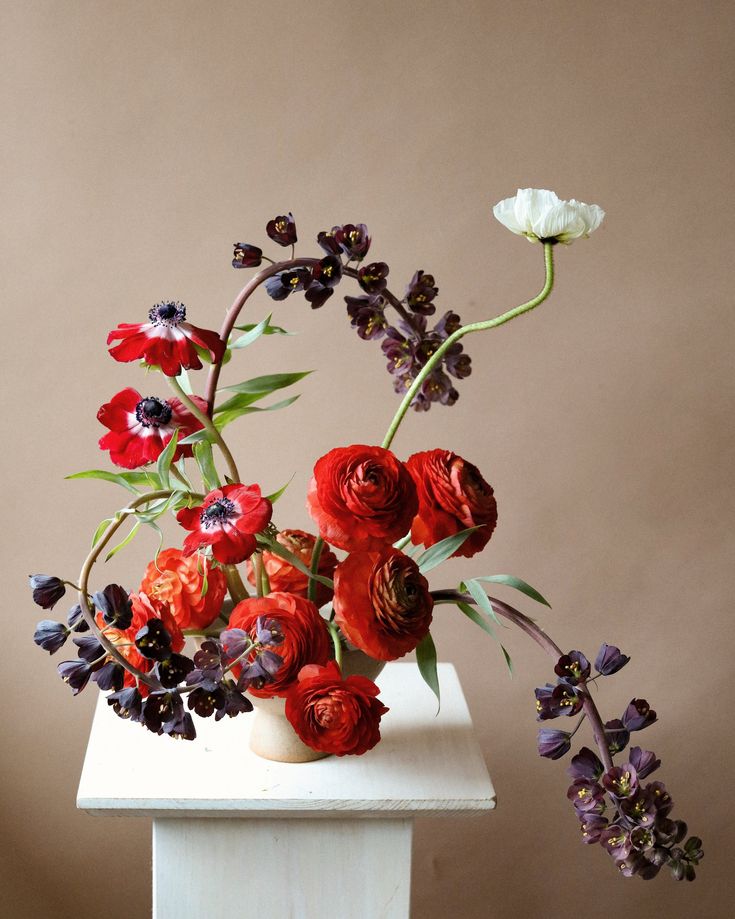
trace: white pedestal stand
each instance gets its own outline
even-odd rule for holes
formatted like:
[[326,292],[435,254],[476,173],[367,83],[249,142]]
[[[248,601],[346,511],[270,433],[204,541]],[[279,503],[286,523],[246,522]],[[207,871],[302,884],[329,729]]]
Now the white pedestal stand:
[[440,664],[441,713],[435,718],[436,702],[413,664],[389,664],[378,679],[382,701],[392,709],[382,720],[382,743],[362,757],[333,757],[307,764],[277,764],[255,757],[248,748],[249,714],[215,723],[213,719],[196,719],[198,737],[193,743],[155,736],[118,718],[100,697],[92,728],[77,799],[77,806],[91,814],[153,816],[153,918],[163,919],[238,919],[260,915],[275,919],[406,919],[409,915],[412,828],[415,816],[487,812],[495,806],[495,793],[477,743],[454,666]]

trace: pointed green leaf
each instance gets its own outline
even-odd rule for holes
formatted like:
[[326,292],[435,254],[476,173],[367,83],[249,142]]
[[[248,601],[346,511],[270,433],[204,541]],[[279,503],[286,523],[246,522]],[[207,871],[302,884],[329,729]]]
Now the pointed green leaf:
[[512,660],[506,648],[501,644],[501,649],[504,656],[505,662],[510,675],[512,679],[514,672]]
[[436,648],[430,633],[429,632],[416,648],[416,657],[418,666],[422,677],[436,697],[438,705],[437,714],[439,713],[441,701],[440,696],[440,690],[437,667],[437,655]]
[[284,493],[293,480],[294,476],[292,476],[282,487],[275,492],[265,497],[269,501],[274,504]]
[[136,484],[146,484],[146,473],[115,473],[104,470],[87,470],[69,475],[65,479],[98,479],[114,483],[122,486],[136,495],[140,494],[139,490],[133,486]]
[[269,393],[274,391],[294,384],[309,375],[312,371],[298,372],[274,374],[254,378],[232,386],[224,387],[225,390],[240,393]]
[[216,416],[215,423],[217,429],[221,431],[225,427],[238,418],[244,415],[254,413],[276,411],[289,406],[295,402],[301,396],[295,395],[281,401],[272,405],[263,407],[251,406],[222,413]]
[[460,590],[469,592],[479,607],[499,625],[501,625],[501,623],[485,591],[476,579],[469,579],[460,585]]
[[261,392],[259,393],[244,393],[235,395],[220,405],[214,407],[214,416],[220,413],[248,406],[268,396],[270,392]]
[[222,486],[214,462],[212,446],[210,442],[204,441],[194,445],[193,450],[195,459],[199,467],[206,490],[211,491]]
[[[279,334],[291,336],[297,334],[293,332],[290,332],[279,326],[271,325],[269,321],[271,317],[269,316],[265,327],[263,330],[262,334],[267,335]],[[234,328],[239,331],[250,332],[262,323],[252,324],[236,325]]]
[[187,395],[192,395],[193,391],[188,373],[186,369],[182,367],[179,374],[176,378],[177,381]]
[[276,540],[272,539],[263,542],[264,547],[269,551],[288,561],[291,565],[311,579],[315,580],[324,585],[331,588],[334,586],[332,580],[320,575],[313,574],[307,566],[294,554],[289,551]]
[[211,442],[211,433],[204,429],[201,429],[183,438],[179,442],[179,446],[190,445],[203,442]]
[[478,577],[473,580],[479,581],[503,584],[513,588],[523,593],[530,598],[551,608],[551,604],[534,588],[526,582],[519,578],[509,575],[501,575]]
[[258,339],[262,334],[267,334],[266,329],[270,328],[270,320],[273,314],[269,314],[267,318],[251,327],[245,334],[235,341],[230,343],[229,347],[232,349],[240,349],[248,346]]
[[464,530],[445,538],[428,549],[416,560],[422,573],[429,571],[440,564],[452,555],[466,540],[472,533],[478,530],[481,526],[475,526]]
[[170,488],[170,467],[177,447],[178,439],[178,429],[175,429],[171,439],[158,458],[156,468],[162,484],[163,488]]
[[105,518],[99,525],[96,530],[91,543],[92,549],[96,545],[108,527],[116,518],[112,517],[110,518]]
[[132,527],[130,531],[125,538],[112,549],[108,553],[105,558],[105,562],[109,561],[113,556],[131,542],[140,527],[140,522],[138,519]]
[[469,604],[459,601],[457,605],[461,612],[491,636],[496,639],[495,633],[487,618],[478,612],[474,607]]

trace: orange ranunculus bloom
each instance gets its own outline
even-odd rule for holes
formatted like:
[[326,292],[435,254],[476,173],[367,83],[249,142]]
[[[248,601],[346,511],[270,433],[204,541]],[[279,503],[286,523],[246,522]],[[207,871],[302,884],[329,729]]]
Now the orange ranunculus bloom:
[[[170,547],[159,553],[157,560],[151,562],[147,567],[140,590],[153,599],[166,604],[181,629],[205,629],[219,616],[226,591],[226,580],[222,569],[212,567],[206,558],[194,556],[186,557],[180,549]],[[207,583],[206,593],[202,594],[205,575]]]

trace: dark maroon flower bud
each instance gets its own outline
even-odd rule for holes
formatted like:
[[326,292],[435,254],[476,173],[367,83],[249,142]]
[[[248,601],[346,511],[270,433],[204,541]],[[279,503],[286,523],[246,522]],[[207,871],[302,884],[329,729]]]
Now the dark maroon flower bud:
[[232,266],[239,269],[243,268],[258,267],[262,262],[262,250],[258,247],[250,244],[238,242],[234,244],[234,256],[232,262]]
[[631,823],[648,828],[653,827],[657,809],[654,794],[648,785],[645,789],[639,788],[635,794],[621,800],[619,805],[621,814],[627,818]]
[[640,699],[633,699],[629,704],[622,716],[622,723],[628,731],[634,731],[641,730],[651,725],[658,719],[655,711],[651,710],[646,700]]
[[584,747],[571,759],[571,764],[566,772],[574,779],[583,779],[593,781],[597,781],[603,773],[603,765],[598,756],[590,748]]
[[319,309],[334,293],[333,288],[324,286],[318,283],[313,283],[305,293],[305,298],[310,304],[312,309]]
[[348,314],[351,318],[351,326],[356,329],[359,337],[365,340],[374,339],[382,336],[386,333],[387,324],[384,314],[384,303],[382,297],[373,294],[373,296],[345,297]]
[[194,664],[191,659],[181,654],[174,653],[164,659],[159,661],[156,667],[156,673],[160,681],[162,686],[169,689],[173,688],[186,679],[187,675],[194,670]]
[[132,604],[128,594],[120,585],[110,584],[105,587],[103,591],[95,593],[92,598],[93,606],[101,612],[106,623],[120,630],[127,630],[132,625]]
[[551,729],[539,729],[538,736],[538,751],[541,756],[555,760],[560,758],[568,752],[570,748],[570,733],[564,731]]
[[368,233],[368,227],[364,224],[347,224],[340,227],[333,227],[332,232],[334,239],[343,253],[348,256],[349,260],[360,260],[364,258],[370,248],[371,238]]
[[160,619],[152,618],[136,633],[134,642],[139,652],[147,659],[161,661],[171,655],[171,637]]
[[38,646],[52,654],[59,650],[65,643],[69,634],[70,630],[61,623],[50,620],[43,620],[37,624],[33,639]]
[[336,227],[329,231],[322,231],[318,233],[317,240],[318,244],[327,254],[334,255],[339,255],[342,251],[335,237],[335,231],[340,227]]
[[604,817],[598,814],[590,813],[579,814],[580,820],[580,829],[583,842],[587,844],[595,843],[600,841],[602,831],[608,827],[608,820]]
[[[631,852],[627,857],[617,860],[616,864],[622,876],[627,877],[632,877],[636,875],[642,876],[644,870],[649,864],[641,854],[636,852]],[[653,870],[657,872],[658,868]]]
[[622,766],[614,767],[602,776],[602,784],[606,791],[617,798],[631,797],[638,789],[638,777],[635,769],[629,762]]
[[433,331],[443,340],[447,338],[461,327],[461,321],[459,315],[452,311],[448,311],[444,315],[436,324]]
[[631,831],[631,842],[633,850],[640,852],[644,852],[653,848],[656,840],[656,837],[653,831],[644,827],[637,827]]
[[141,716],[143,700],[137,688],[129,686],[111,694],[107,698],[107,702],[119,717],[135,721],[139,721]]
[[190,710],[192,710],[201,717],[210,717],[217,710],[224,706],[225,702],[225,692],[220,688],[209,690],[200,687],[193,690],[189,695],[187,703]]
[[266,291],[273,299],[278,301],[286,299],[290,294],[296,291],[304,290],[311,284],[311,272],[306,268],[297,268],[281,272],[267,279],[265,283]]
[[363,290],[369,294],[374,294],[382,292],[386,288],[387,284],[386,279],[389,273],[389,268],[387,264],[382,262],[375,262],[359,268],[357,277],[358,283]]
[[52,609],[57,602],[65,595],[66,588],[63,582],[57,577],[38,574],[29,576],[29,583],[32,590],[33,601],[43,609]]
[[69,685],[74,695],[78,695],[86,686],[92,673],[92,669],[88,663],[81,661],[66,661],[60,663],[57,667],[58,672],[63,681]]
[[72,639],[78,650],[78,657],[91,664],[100,659],[105,653],[104,648],[95,636],[88,636],[76,637]]
[[555,673],[564,681],[570,685],[575,686],[581,681],[586,680],[590,674],[590,665],[583,653],[579,651],[574,650],[560,657],[554,669]]
[[426,316],[433,314],[436,308],[432,302],[438,294],[438,289],[435,285],[434,276],[425,273],[419,269],[412,278],[406,290],[406,303],[413,312]]
[[629,731],[624,726],[620,719],[613,719],[604,723],[605,733],[610,753],[614,755],[623,750],[628,744],[630,737]]
[[312,269],[312,279],[325,287],[331,288],[337,285],[340,281],[342,277],[342,264],[339,258],[329,255],[324,258],[316,265]]
[[89,630],[89,625],[83,615],[81,605],[77,604],[69,610],[67,617],[68,626],[76,632],[79,633],[85,632]]
[[143,704],[142,719],[148,729],[155,733],[160,733],[164,724],[171,722],[180,722],[185,712],[180,694],[175,691],[154,692],[148,696]]
[[117,692],[123,688],[125,671],[124,667],[113,661],[109,661],[92,675],[92,680],[97,683],[98,688],[103,691],[113,690]]
[[611,824],[607,828],[602,830],[600,837],[600,843],[608,852],[611,856],[617,860],[622,860],[628,857],[632,848],[632,844],[630,838],[630,833],[625,827],[620,824]]
[[597,783],[581,779],[575,781],[568,789],[567,796],[578,812],[586,812],[601,813],[604,809],[604,789]]
[[288,215],[284,215],[278,216],[268,222],[266,228],[266,232],[269,237],[283,247],[294,245],[297,241],[296,225],[293,217],[290,212]]
[[686,835],[688,828],[686,822],[672,820],[658,813],[655,822],[655,827],[657,843],[662,846],[670,847],[680,842]]
[[659,768],[661,762],[652,751],[643,751],[641,747],[635,746],[630,749],[628,757],[629,761],[636,769],[639,779],[644,779],[654,771]]
[[595,669],[603,675],[609,675],[613,674],[619,670],[629,662],[630,658],[622,653],[619,648],[603,643],[595,661]]

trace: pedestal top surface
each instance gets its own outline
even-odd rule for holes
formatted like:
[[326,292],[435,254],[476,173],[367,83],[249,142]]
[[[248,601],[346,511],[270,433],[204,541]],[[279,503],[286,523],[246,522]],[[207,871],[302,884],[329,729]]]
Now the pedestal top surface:
[[495,807],[495,793],[472,727],[472,721],[453,665],[439,664],[442,705],[437,716],[435,698],[422,680],[415,663],[391,663],[378,678],[381,699],[391,710],[381,721],[382,742],[363,756],[332,757],[305,764],[275,763],[258,757],[248,749],[251,714],[221,721],[195,718],[198,735],[196,741],[177,741],[155,735],[115,715],[101,695],[96,709],[78,792],[77,806],[91,813],[183,817],[291,817],[388,816],[392,810],[397,816],[486,811]]

